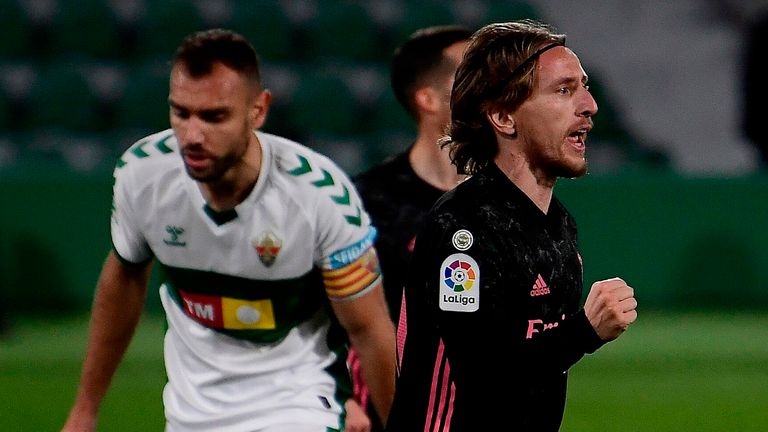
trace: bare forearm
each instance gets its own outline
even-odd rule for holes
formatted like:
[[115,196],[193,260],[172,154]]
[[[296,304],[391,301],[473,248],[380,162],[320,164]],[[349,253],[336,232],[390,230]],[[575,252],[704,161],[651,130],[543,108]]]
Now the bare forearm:
[[364,381],[370,393],[374,406],[382,421],[386,422],[394,396],[395,380],[396,350],[394,325],[390,319],[381,285],[378,285],[362,296],[350,301],[333,302],[332,306],[340,322],[347,332],[352,348],[356,351],[360,361]]
[[113,375],[129,344],[141,314],[141,305],[136,303],[136,299],[126,299],[118,295],[109,287],[101,286],[96,295],[90,325],[88,345],[83,368],[77,404],[85,404],[89,410],[94,410],[105,394]]
[[79,385],[77,396],[64,430],[93,430],[100,405],[109,387],[112,378],[130,342],[141,315],[146,294],[146,283],[148,271],[127,271],[110,255],[100,276],[94,300],[89,331],[89,339]]
[[396,361],[395,352],[394,326],[387,322],[388,326],[375,326],[370,333],[351,334],[350,338],[353,346],[359,355],[365,383],[368,387],[375,408],[381,419],[386,420],[392,403],[395,385],[395,365]]

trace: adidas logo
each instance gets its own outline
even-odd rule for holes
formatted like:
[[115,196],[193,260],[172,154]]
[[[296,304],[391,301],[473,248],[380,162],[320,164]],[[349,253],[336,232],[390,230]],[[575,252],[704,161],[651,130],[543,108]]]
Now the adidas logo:
[[534,288],[530,292],[530,296],[532,297],[546,295],[550,294],[550,290],[546,283],[543,279],[541,275],[539,274],[532,288]]

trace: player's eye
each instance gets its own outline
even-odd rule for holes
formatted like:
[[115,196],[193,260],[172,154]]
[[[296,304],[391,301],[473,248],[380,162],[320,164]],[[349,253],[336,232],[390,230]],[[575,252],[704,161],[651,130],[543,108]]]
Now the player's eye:
[[223,121],[225,117],[225,113],[221,111],[211,111],[209,112],[203,112],[200,114],[200,118],[205,121],[211,123],[217,123]]
[[172,109],[171,111],[173,116],[181,119],[185,119],[189,118],[189,114],[187,111],[178,109]]

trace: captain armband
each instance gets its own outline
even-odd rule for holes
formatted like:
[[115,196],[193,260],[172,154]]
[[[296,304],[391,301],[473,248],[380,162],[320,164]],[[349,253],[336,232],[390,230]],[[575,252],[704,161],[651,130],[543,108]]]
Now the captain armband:
[[336,301],[349,300],[357,297],[365,293],[371,288],[380,283],[381,277],[381,273],[378,259],[374,247],[369,247],[360,257],[346,265],[335,269],[323,270],[322,275],[324,284],[328,297],[332,300]]

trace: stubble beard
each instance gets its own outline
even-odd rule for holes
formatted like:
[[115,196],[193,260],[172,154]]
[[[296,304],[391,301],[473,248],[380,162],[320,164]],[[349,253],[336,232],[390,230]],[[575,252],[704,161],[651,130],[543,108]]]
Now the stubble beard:
[[185,163],[185,169],[188,175],[194,180],[201,183],[214,183],[222,180],[228,172],[242,162],[248,148],[248,140],[242,145],[243,149],[241,153],[231,152],[219,158],[214,160],[211,167],[203,172],[198,172],[192,171]]
[[585,157],[579,165],[571,164],[566,161],[559,164],[560,169],[558,173],[557,172],[557,177],[564,178],[578,178],[584,176],[588,171],[588,163]]
[[586,156],[576,161],[571,158],[567,155],[565,150],[561,148],[554,154],[534,146],[528,156],[530,165],[540,182],[542,181],[553,184],[559,178],[576,178],[584,176],[588,171],[588,164]]

